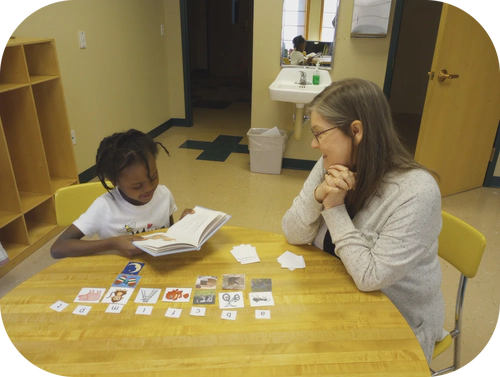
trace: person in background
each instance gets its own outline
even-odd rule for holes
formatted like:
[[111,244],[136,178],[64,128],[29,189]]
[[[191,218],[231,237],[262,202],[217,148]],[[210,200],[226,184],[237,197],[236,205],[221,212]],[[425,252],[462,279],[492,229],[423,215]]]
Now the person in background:
[[[159,175],[156,163],[156,158],[160,145],[169,154],[164,146],[147,135],[137,130],[132,129],[126,132],[116,133],[103,139],[99,146],[96,157],[96,171],[99,179],[108,192],[97,198],[85,213],[64,231],[51,247],[51,257],[56,258],[82,256],[109,250],[115,250],[127,257],[144,252],[131,243],[142,238],[138,234],[143,232],[170,227],[173,223],[173,214],[177,209],[173,196],[167,187],[159,184]],[[85,236],[90,237],[97,233],[99,240],[81,240]],[[190,209],[185,209],[181,217],[194,212]],[[114,187],[109,187],[106,181],[110,181]]]
[[289,244],[312,244],[340,259],[360,291],[381,290],[394,304],[406,319],[416,336],[430,364],[435,342],[443,339],[447,334],[443,328],[444,318],[444,303],[441,290],[441,270],[438,255],[438,238],[442,223],[440,190],[432,172],[415,162],[402,145],[394,128],[389,105],[382,90],[374,83],[360,79],[345,79],[333,83],[314,98],[308,107],[313,135],[311,146],[320,151],[321,156],[281,222]]
[[293,41],[294,49],[290,54],[290,65],[308,65],[314,57],[305,58],[304,52],[306,44],[306,40],[301,35],[294,37]]

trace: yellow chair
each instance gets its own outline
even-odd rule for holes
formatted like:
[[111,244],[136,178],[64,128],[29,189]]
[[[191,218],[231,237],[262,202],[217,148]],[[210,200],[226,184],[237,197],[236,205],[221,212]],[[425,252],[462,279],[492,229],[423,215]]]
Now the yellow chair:
[[[97,197],[107,192],[101,182],[91,182],[89,183],[78,184],[61,188],[56,191],[55,196],[55,205],[57,222],[59,226],[65,227],[71,225],[81,214],[85,212]],[[107,182],[108,186],[112,187],[111,183]]]
[[433,355],[433,359],[443,352],[454,342],[454,352],[453,365],[435,372],[431,368],[432,376],[438,376],[456,370],[460,368],[461,334],[462,311],[466,286],[469,278],[473,278],[476,274],[486,245],[486,240],[483,234],[465,222],[443,211],[442,213],[443,221],[442,229],[439,238],[439,244],[438,255],[456,268],[461,274],[456,300],[455,317],[455,327],[446,338],[439,342],[436,342]]

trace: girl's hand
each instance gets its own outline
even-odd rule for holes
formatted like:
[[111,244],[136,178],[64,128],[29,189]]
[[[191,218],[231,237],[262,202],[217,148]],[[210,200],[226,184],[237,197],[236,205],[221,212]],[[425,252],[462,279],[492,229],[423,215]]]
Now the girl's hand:
[[355,178],[355,174],[346,167],[341,165],[333,165],[329,167],[325,176],[325,180],[317,187],[314,194],[316,199],[319,203],[322,203],[325,209],[331,208],[343,204],[348,191],[354,189],[356,183]]
[[190,214],[194,214],[195,212],[194,210],[190,208],[186,208],[181,215],[179,220],[186,216],[186,215]]
[[113,251],[114,249],[123,255],[129,257],[139,254],[143,253],[143,251],[132,244],[133,241],[137,241],[144,240],[144,238],[140,236],[134,235],[123,235],[125,236],[120,236],[112,238]]

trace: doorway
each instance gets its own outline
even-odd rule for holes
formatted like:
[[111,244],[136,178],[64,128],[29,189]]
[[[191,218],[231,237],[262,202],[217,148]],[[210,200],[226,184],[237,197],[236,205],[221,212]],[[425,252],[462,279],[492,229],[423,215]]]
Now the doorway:
[[428,83],[428,73],[431,67],[443,3],[432,1],[402,1],[396,9],[394,19],[393,37],[396,41],[391,41],[391,50],[389,60],[392,64],[388,64],[388,73],[386,77],[386,91],[393,114],[394,122],[403,143],[413,155],[415,152]]
[[253,0],[190,0],[186,2],[189,61],[189,87],[190,95],[186,97],[191,103],[192,109],[203,108],[224,110],[234,102],[247,102],[249,107],[251,102],[253,14]]

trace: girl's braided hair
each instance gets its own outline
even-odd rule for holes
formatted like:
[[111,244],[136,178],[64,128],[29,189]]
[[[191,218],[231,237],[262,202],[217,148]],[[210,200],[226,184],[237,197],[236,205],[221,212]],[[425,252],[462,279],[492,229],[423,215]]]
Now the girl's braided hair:
[[131,129],[125,132],[116,133],[103,139],[100,144],[96,156],[96,174],[102,184],[108,192],[112,189],[106,182],[107,179],[115,185],[122,170],[134,163],[139,162],[144,163],[148,172],[148,176],[150,179],[150,168],[148,162],[148,152],[156,158],[158,151],[158,144],[162,147],[168,155],[170,155],[168,151],[160,142],[156,142],[149,136],[140,131]]

